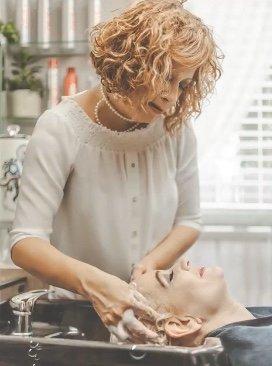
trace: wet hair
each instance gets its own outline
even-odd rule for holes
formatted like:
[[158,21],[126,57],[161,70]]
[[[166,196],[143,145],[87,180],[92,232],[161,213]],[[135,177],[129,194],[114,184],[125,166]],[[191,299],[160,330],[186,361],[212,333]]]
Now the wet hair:
[[173,345],[171,337],[168,337],[165,331],[164,326],[165,321],[173,316],[173,313],[163,312],[157,320],[157,321],[152,323],[149,321],[140,317],[137,319],[140,321],[148,328],[152,330],[157,333],[158,337],[155,344],[162,345]]
[[196,69],[192,82],[183,88],[173,114],[165,116],[164,123],[165,129],[169,132],[174,132],[191,116],[197,117],[201,112],[203,99],[214,90],[216,81],[221,75],[221,60],[223,56],[213,37],[211,29],[203,23],[201,19],[182,7],[185,0],[143,0],[135,2],[119,15],[105,22],[102,22],[91,28],[89,33],[90,53],[91,61],[107,92],[112,93],[126,101],[131,105],[130,93],[142,86],[146,91],[140,101],[141,106],[145,111],[148,106],[148,102],[159,96],[166,95],[169,89],[174,61],[186,69]]
[[[161,315],[157,321],[155,322],[150,321],[150,319],[144,318],[137,316],[136,315],[137,319],[149,329],[156,333],[157,333],[158,337],[152,344],[162,345],[172,345],[172,339],[169,337],[167,335],[164,328],[164,324],[167,319],[173,316],[173,314],[165,312],[166,313],[161,313]],[[135,344],[139,344],[148,343],[148,341],[146,341],[142,338],[141,338],[134,336],[134,339],[130,338],[129,340],[121,341],[123,342],[118,341],[116,337],[112,334],[111,333],[110,342],[112,343],[131,344],[131,343]]]
[[[146,314],[145,316],[142,316],[135,314],[136,318],[149,329],[158,334],[156,340],[151,343],[163,346],[164,345],[173,345],[173,339],[166,334],[164,326],[166,320],[176,315],[177,311],[174,307],[166,306],[160,303],[158,299],[154,299],[149,297],[145,292],[141,291],[145,298],[148,303],[149,307],[154,309],[159,315],[158,319],[155,321]],[[114,335],[111,335],[111,343],[133,344],[137,344],[150,343],[140,336],[140,338],[135,335],[133,339],[131,338],[128,340],[120,342]]]

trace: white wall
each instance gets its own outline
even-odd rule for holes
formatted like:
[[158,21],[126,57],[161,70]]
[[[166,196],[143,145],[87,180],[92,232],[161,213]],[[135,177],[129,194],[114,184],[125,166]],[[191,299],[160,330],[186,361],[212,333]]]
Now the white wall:
[[233,233],[223,232],[229,227],[224,227],[224,229],[217,228],[215,232],[209,231],[208,227],[205,227],[207,232],[202,234],[198,243],[191,248],[188,253],[188,258],[192,260],[192,264],[212,266],[219,266],[223,268],[225,277],[228,284],[229,290],[235,299],[244,304],[250,306],[258,305],[271,306],[272,302],[272,236],[270,228],[263,228],[265,232],[261,232],[260,228],[255,228],[255,232],[248,232],[246,227]]
[[[90,87],[91,78],[93,71],[90,71],[88,51],[85,56],[73,57],[60,57],[60,80],[63,80],[66,68],[70,66],[76,67],[79,80],[79,89],[83,90]],[[86,40],[88,36],[88,27],[90,26],[88,18],[88,3],[94,0],[75,0],[76,13],[75,17],[76,31],[76,40]],[[62,0],[51,0],[50,5],[51,12],[50,14],[51,34],[50,38],[53,42],[61,40],[61,6]],[[129,0],[117,0],[111,1],[105,0],[101,0],[101,21],[104,21],[119,13],[132,2]],[[37,42],[37,8],[38,0],[28,0],[31,5],[30,17],[31,31],[30,30],[31,38],[31,42]],[[0,0],[1,2],[6,4],[6,20],[11,20],[16,22],[16,4],[17,0]],[[47,60],[45,59],[42,63],[46,71],[46,64]]]
[[[88,3],[94,0],[75,0],[76,16],[76,33],[77,39],[84,39],[84,33],[88,26]],[[52,40],[56,40],[60,39],[61,21],[61,6],[62,0],[50,0],[50,11],[51,9],[50,19],[52,26]],[[101,0],[102,16],[101,20],[103,21],[118,13],[132,2],[129,0],[116,0],[112,1],[106,0]],[[31,32],[32,40],[35,41],[37,33],[37,27],[36,16],[38,0],[29,0],[31,7]],[[1,4],[5,3],[6,7],[6,14],[7,20],[16,20],[16,8],[17,0],[0,0]],[[0,11],[4,8],[1,5]]]

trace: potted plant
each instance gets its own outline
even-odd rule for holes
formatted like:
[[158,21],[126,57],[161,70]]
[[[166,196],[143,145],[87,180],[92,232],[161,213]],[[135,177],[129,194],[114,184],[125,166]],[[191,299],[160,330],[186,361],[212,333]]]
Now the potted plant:
[[9,45],[14,44],[18,44],[20,39],[19,32],[16,28],[13,22],[10,21],[6,23],[6,24],[1,21],[0,22],[0,33],[6,38],[7,42]]
[[11,64],[13,68],[11,72],[13,76],[7,79],[9,92],[10,113],[13,117],[24,118],[36,118],[41,114],[42,104],[43,86],[41,78],[39,76],[39,72],[42,67],[38,65],[33,65],[40,59],[36,56],[33,56],[23,49],[20,49],[12,55],[13,61]]
[[1,20],[0,23],[0,41],[2,50],[1,55],[1,64],[2,68],[1,83],[2,81],[1,90],[1,113],[2,117],[6,117],[7,113],[7,94],[6,87],[7,81],[5,75],[5,51],[4,51],[6,44],[10,45],[14,45],[19,43],[19,39],[20,39],[19,33],[15,26],[13,22],[10,21],[4,24]]

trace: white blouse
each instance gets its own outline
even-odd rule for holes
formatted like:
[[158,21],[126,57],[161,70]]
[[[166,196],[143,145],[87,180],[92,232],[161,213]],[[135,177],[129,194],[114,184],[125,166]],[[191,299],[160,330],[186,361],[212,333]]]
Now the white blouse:
[[[130,276],[132,265],[136,263],[154,246],[166,237],[174,226],[184,225],[200,230],[201,226],[199,202],[198,168],[197,164],[196,139],[191,123],[185,124],[177,136],[172,137],[163,129],[163,115],[158,117],[144,129],[130,132],[116,132],[95,123],[72,97],[68,97],[53,108],[44,112],[38,120],[28,145],[25,158],[15,217],[10,235],[10,248],[18,241],[27,237],[39,237],[48,241],[63,253],[128,281]],[[82,298],[72,292],[54,287],[56,294],[50,298],[64,297],[73,298]]]

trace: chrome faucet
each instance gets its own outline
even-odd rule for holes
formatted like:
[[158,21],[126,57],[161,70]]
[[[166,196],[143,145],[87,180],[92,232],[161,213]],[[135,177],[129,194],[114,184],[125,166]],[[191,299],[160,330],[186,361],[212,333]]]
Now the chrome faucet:
[[16,295],[16,296],[12,297],[9,303],[13,311],[15,318],[15,329],[12,333],[13,335],[28,336],[32,335],[31,317],[34,305],[37,299],[42,296],[49,293],[53,293],[55,290],[43,289],[37,289],[39,290],[34,290]]

